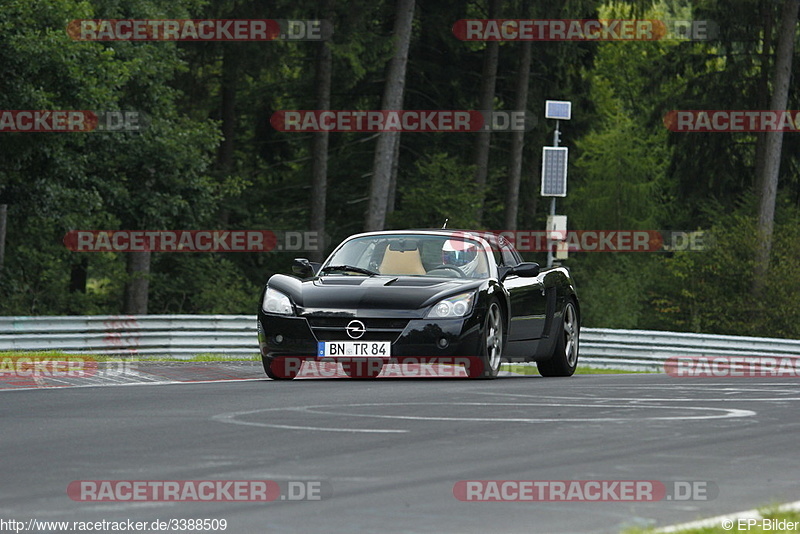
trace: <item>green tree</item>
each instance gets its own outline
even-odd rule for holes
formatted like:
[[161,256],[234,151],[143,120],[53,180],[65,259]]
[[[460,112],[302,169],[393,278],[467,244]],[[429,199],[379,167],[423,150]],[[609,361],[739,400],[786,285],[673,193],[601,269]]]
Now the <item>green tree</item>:
[[[66,32],[67,22],[77,18],[148,18],[187,17],[193,2],[129,2],[91,5],[87,2],[40,0],[32,2],[9,2],[0,13],[0,61],[3,71],[0,109],[83,109],[103,112],[120,110],[144,112],[152,121],[143,132],[37,133],[5,133],[0,150],[0,202],[9,204],[8,263],[1,283],[16,296],[6,301],[6,313],[81,313],[67,289],[70,283],[87,277],[73,276],[77,270],[91,270],[94,259],[66,251],[61,241],[67,231],[78,229],[136,229],[152,224],[167,228],[201,216],[214,195],[203,173],[209,162],[207,155],[217,144],[213,124],[184,118],[175,108],[176,91],[167,84],[181,64],[173,43],[109,43],[72,41]],[[86,287],[72,287],[81,294]],[[120,303],[107,311],[118,311]]]

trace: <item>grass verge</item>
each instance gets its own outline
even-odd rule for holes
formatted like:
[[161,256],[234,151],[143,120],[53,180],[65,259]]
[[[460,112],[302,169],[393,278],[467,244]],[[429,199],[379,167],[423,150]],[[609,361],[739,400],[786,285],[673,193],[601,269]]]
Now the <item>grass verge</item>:
[[760,518],[740,518],[728,519],[726,523],[721,522],[713,526],[694,527],[680,530],[650,528],[646,529],[636,528],[623,530],[621,534],[658,534],[666,532],[678,534],[728,534],[732,532],[745,532],[749,534],[778,533],[784,534],[789,533],[800,533],[800,511],[794,510],[779,510],[777,506],[772,506],[759,509]]
[[60,351],[5,351],[0,353],[0,359],[17,358],[29,358],[39,360],[72,360],[84,358],[99,362],[151,361],[156,362],[211,362],[218,361],[222,362],[233,361],[261,361],[260,355],[256,353],[249,357],[245,356],[228,356],[211,353],[204,353],[195,355],[190,358],[181,358],[153,356],[139,356],[135,355],[127,356],[87,354],[72,354]]

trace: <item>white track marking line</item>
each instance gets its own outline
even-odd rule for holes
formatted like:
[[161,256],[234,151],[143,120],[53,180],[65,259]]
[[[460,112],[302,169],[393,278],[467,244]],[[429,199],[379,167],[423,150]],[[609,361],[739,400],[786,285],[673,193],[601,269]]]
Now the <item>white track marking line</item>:
[[[223,423],[270,428],[332,432],[367,433],[406,433],[410,430],[392,429],[364,429],[341,427],[325,427],[305,425],[292,425],[239,420],[243,416],[268,412],[299,412],[310,414],[339,417],[353,417],[404,420],[470,422],[489,422],[498,423],[502,422],[535,423],[558,422],[622,422],[634,420],[630,417],[564,418],[513,418],[491,417],[457,417],[373,414],[333,411],[339,408],[374,407],[404,407],[416,405],[429,406],[437,405],[444,406],[473,406],[490,407],[511,406],[515,407],[526,406],[543,406],[567,408],[572,407],[580,408],[665,409],[676,409],[670,406],[624,405],[606,405],[563,403],[512,403],[444,402],[426,403],[368,403],[269,408],[225,413],[212,416],[212,420]],[[645,417],[637,417],[637,421],[646,420],[650,421],[679,420],[702,420],[749,417],[757,414],[753,411],[747,410],[704,407],[691,407],[681,406],[684,410],[722,412],[722,414]]]
[[[325,415],[337,415],[347,417],[359,417],[430,421],[461,421],[484,422],[519,422],[528,423],[551,422],[621,422],[633,420],[627,417],[567,418],[513,418],[491,417],[461,417],[361,414],[356,413],[324,411],[325,408],[350,407],[407,406],[415,405],[430,406],[434,405],[455,406],[481,406],[485,407],[506,406],[544,406],[566,408],[574,407],[581,408],[612,408],[635,409],[645,408],[664,409],[676,409],[668,406],[618,405],[611,405],[548,403],[494,403],[460,402],[436,402],[432,403],[405,403],[399,404],[379,403],[348,404],[333,406],[311,406],[295,408],[292,410]],[[703,407],[684,407],[680,408],[686,410],[727,412],[722,415],[643,417],[637,417],[636,421],[649,420],[702,420],[747,417],[753,416],[757,413],[750,410]],[[314,410],[321,407],[323,410]]]
[[74,385],[54,386],[14,388],[0,389],[0,393],[16,391],[61,391],[65,390],[89,388],[112,387],[152,386],[175,385],[210,384],[229,382],[270,381],[266,377],[264,378],[232,379],[204,380],[190,381],[158,381],[125,383],[103,384]]
[[638,397],[639,398],[622,397],[600,397],[582,396],[578,397],[574,396],[555,396],[543,394],[539,395],[507,393],[497,392],[481,392],[473,391],[472,394],[481,395],[543,399],[562,399],[579,401],[583,402],[592,401],[630,401],[640,403],[645,402],[748,402],[753,401],[764,402],[789,401],[800,400],[800,397],[781,397],[759,398],[748,398],[744,397],[738,398],[664,398]]
[[297,408],[269,408],[263,409],[225,413],[212,416],[212,420],[224,423],[250,426],[296,430],[305,430],[335,432],[364,433],[408,433],[408,430],[396,429],[360,429],[336,427],[323,427],[296,425],[290,425],[244,421],[236,419],[241,416],[270,411],[297,411]]

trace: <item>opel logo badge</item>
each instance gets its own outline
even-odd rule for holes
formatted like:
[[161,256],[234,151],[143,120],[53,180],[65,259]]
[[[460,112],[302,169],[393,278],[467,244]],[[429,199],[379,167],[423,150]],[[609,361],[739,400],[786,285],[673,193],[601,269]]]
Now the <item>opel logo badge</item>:
[[365,325],[361,321],[357,320],[353,320],[346,325],[346,331],[350,338],[355,339],[359,339],[365,334],[366,330]]

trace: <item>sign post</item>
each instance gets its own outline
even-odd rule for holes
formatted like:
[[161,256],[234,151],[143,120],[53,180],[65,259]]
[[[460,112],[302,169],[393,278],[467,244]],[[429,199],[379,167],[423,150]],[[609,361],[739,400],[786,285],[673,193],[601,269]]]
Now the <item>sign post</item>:
[[[548,232],[556,230],[556,226],[563,227],[563,232],[559,241],[566,239],[566,216],[561,219],[556,219],[556,197],[566,197],[568,148],[559,146],[560,140],[559,120],[571,120],[571,102],[546,100],[545,118],[557,120],[554,134],[553,147],[543,147],[542,164],[542,175],[541,196],[551,196],[550,209],[547,225]],[[548,238],[548,245],[547,268],[553,267],[553,248]],[[566,248],[559,245],[559,259],[567,259]]]

